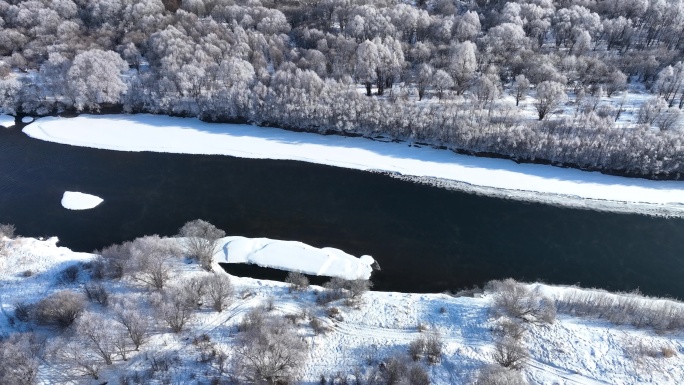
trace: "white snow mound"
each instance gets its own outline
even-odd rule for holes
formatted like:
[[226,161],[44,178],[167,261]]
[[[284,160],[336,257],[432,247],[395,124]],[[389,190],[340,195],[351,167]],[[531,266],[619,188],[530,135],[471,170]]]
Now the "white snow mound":
[[64,208],[72,210],[82,210],[91,209],[97,206],[104,201],[98,196],[77,192],[66,191],[63,196],[61,203]]
[[357,258],[336,248],[316,248],[301,242],[276,240],[265,238],[249,238],[235,236],[223,238],[221,242],[224,246],[215,256],[215,261],[229,263],[250,263],[260,266],[321,276],[337,277],[347,279],[369,279],[372,271],[371,265],[375,262],[373,258],[367,255]]
[[34,120],[34,118],[29,116],[24,116],[22,119],[22,123],[28,124],[29,123],[33,122]]
[[14,117],[11,116],[6,114],[0,114],[0,126],[7,127],[5,128],[10,128],[14,126],[14,121],[15,121]]

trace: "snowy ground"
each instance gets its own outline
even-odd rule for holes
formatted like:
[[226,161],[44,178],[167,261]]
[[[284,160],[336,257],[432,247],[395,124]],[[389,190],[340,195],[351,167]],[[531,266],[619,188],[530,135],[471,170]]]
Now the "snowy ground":
[[82,210],[91,209],[97,206],[104,201],[99,197],[94,195],[77,192],[66,191],[63,195],[61,202],[62,206],[67,209],[72,210]]
[[473,157],[407,143],[394,143],[365,139],[292,132],[284,130],[243,125],[205,123],[193,118],[180,118],[146,115],[121,115],[93,116],[83,115],[75,118],[52,118],[40,119],[23,129],[26,134],[37,139],[79,146],[125,151],[149,151],[200,154],[221,154],[248,158],[289,159],[363,170],[387,171],[401,177],[418,180],[433,184],[491,195],[503,195],[513,198],[619,211],[632,211],[666,215],[684,215],[684,181],[656,181],[605,175],[600,173],[533,164],[518,164],[509,160]]
[[[238,321],[248,311],[273,299],[275,314],[300,314],[304,309],[330,327],[329,333],[315,335],[307,324],[300,324],[299,331],[310,348],[303,374],[303,384],[317,384],[321,374],[333,375],[338,372],[351,372],[357,367],[367,371],[369,358],[380,359],[394,353],[405,354],[408,344],[420,335],[419,324],[439,331],[445,342],[444,355],[440,364],[427,366],[434,385],[471,383],[482,364],[491,363],[494,338],[490,329],[495,324],[490,315],[491,298],[456,298],[441,294],[410,294],[383,292],[365,293],[362,305],[357,309],[334,303],[340,310],[340,316],[334,319],[327,316],[325,308],[315,305],[315,287],[300,293],[290,293],[283,283],[232,277],[238,296],[228,309],[220,313],[204,310],[197,311],[188,330],[178,334],[171,333],[164,327],[155,328],[153,338],[137,352],[132,351],[128,361],[117,360],[104,370],[99,381],[69,377],[62,367],[41,365],[40,383],[117,383],[118,372],[130,373],[144,367],[144,358],[148,353],[160,356],[178,356],[182,362],[171,369],[172,383],[208,383],[207,372],[198,362],[198,351],[192,343],[194,337],[205,334],[222,349],[230,354]],[[601,320],[560,316],[554,324],[545,326],[529,326],[524,342],[531,356],[524,374],[532,384],[681,384],[684,379],[684,333],[658,335],[651,331],[613,325]],[[74,252],[56,245],[56,238],[43,241],[29,238],[21,238],[8,243],[6,256],[0,257],[0,304],[5,315],[11,314],[15,303],[22,301],[32,302],[52,292],[68,288],[79,290],[88,279],[86,271],[82,270],[76,283],[63,283],[58,275],[66,267],[89,261],[94,255]],[[125,292],[135,296],[147,296],[148,292],[140,287],[120,281],[107,281],[108,289],[119,296]],[[195,264],[188,264],[178,259],[175,270],[175,281],[205,273]],[[0,315],[0,335],[16,332],[8,323],[8,318]],[[647,353],[669,347],[675,353],[670,357]],[[51,333],[47,328],[38,332]],[[566,289],[552,288],[557,292]],[[90,305],[97,312],[97,305]]]

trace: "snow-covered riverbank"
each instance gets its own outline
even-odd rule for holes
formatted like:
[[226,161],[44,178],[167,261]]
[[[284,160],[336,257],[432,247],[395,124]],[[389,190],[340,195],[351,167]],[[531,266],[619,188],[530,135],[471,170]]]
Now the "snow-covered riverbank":
[[[481,367],[491,363],[496,337],[490,330],[497,324],[491,316],[492,297],[488,295],[480,298],[454,297],[442,294],[413,294],[372,291],[364,294],[359,308],[346,307],[340,302],[331,303],[340,313],[333,317],[327,307],[315,304],[319,287],[314,286],[302,292],[290,292],[284,283],[231,276],[237,294],[230,306],[221,313],[206,309],[196,310],[182,333],[174,334],[160,321],[139,351],[130,350],[127,362],[116,357],[112,365],[101,365],[99,381],[73,375],[72,365],[41,363],[38,377],[39,383],[89,383],[116,382],[120,375],[143,371],[150,365],[148,357],[174,359],[172,367],[161,374],[173,379],[172,383],[207,383],[213,378],[227,378],[231,368],[219,375],[215,366],[200,359],[200,350],[195,342],[199,338],[210,340],[217,351],[227,352],[229,358],[234,354],[238,322],[251,310],[272,302],[271,314],[295,317],[303,314],[317,320],[329,330],[316,335],[306,323],[297,323],[298,334],[307,342],[308,351],[302,372],[302,384],[319,384],[320,374],[351,373],[355,370],[368,371],[381,360],[391,355],[407,355],[408,345],[423,334],[420,325],[439,332],[444,342],[441,363],[429,366],[424,363],[434,384],[439,385],[472,383]],[[606,320],[560,315],[554,323],[547,325],[527,324],[523,345],[531,356],[522,372],[531,384],[680,384],[684,376],[684,335],[680,332],[658,334],[650,330],[610,324]],[[30,329],[48,338],[48,347],[58,338],[53,329],[9,321],[17,303],[31,304],[46,296],[62,290],[82,291],[84,286],[91,281],[90,274],[94,254],[78,253],[57,245],[57,238],[42,240],[21,238],[6,241],[6,255],[0,258],[0,307],[5,316],[0,316],[0,335],[9,335]],[[141,309],[152,315],[154,310],[141,304],[153,302],[158,293],[129,278],[99,281],[112,294],[113,302],[124,297],[135,298]],[[180,258],[172,261],[173,273],[170,285],[185,285],[190,278],[208,275],[196,264],[187,264]],[[541,289],[554,298],[572,289],[545,286]],[[73,281],[65,281],[63,271],[74,265],[78,273]],[[90,303],[88,313],[109,312],[112,308]]]
[[684,181],[657,181],[606,175],[600,173],[536,164],[518,164],[510,160],[486,158],[454,154],[450,151],[415,146],[410,143],[397,143],[366,139],[293,132],[275,128],[264,128],[247,125],[205,123],[193,118],[181,118],[147,115],[115,115],[97,116],[84,115],[74,118],[50,118],[40,119],[24,128],[26,134],[37,139],[78,146],[124,151],[146,151],[178,153],[227,155],[247,158],[296,160],[363,170],[386,171],[397,177],[406,178],[445,187],[491,195],[614,211],[630,211],[661,215],[684,215]]

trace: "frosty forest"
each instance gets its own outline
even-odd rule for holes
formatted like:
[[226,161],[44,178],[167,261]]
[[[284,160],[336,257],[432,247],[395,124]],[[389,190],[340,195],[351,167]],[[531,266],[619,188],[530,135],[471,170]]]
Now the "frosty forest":
[[681,179],[684,166],[679,116],[684,103],[684,65],[681,60],[684,43],[684,3],[680,0],[528,0],[506,1],[489,0],[369,1],[345,0],[264,1],[254,0],[54,0],[0,0],[0,113],[44,115],[65,111],[119,110],[196,117],[209,121],[247,122],[317,132],[389,137],[423,142],[467,153],[486,153],[526,161],[539,161],[636,176]]

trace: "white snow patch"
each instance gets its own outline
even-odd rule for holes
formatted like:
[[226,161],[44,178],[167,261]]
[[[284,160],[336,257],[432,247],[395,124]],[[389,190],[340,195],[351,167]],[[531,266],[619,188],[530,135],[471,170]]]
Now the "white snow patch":
[[0,114],[0,126],[2,126],[6,128],[10,128],[14,126],[15,117],[5,114]]
[[63,195],[61,202],[62,206],[67,209],[74,210],[82,210],[91,209],[97,206],[104,201],[98,196],[77,192],[66,191]]
[[37,139],[79,146],[126,151],[148,151],[199,154],[218,154],[249,158],[296,160],[363,170],[382,170],[410,176],[451,180],[474,186],[534,193],[535,199],[544,202],[544,195],[569,196],[583,199],[664,205],[679,212],[684,206],[684,181],[657,181],[606,175],[600,173],[536,164],[518,164],[510,160],[486,158],[455,154],[449,151],[413,146],[408,143],[389,143],[366,139],[293,132],[274,128],[264,128],[246,125],[204,123],[196,119],[146,115],[119,115],[97,116],[83,115],[75,118],[45,118],[23,129],[26,134]]
[[216,262],[235,263],[251,263],[259,266],[299,272],[311,275],[338,277],[346,279],[369,279],[372,271],[371,265],[375,262],[373,258],[367,255],[357,258],[336,248],[316,248],[301,242],[276,240],[265,238],[248,238],[235,236],[223,238],[221,242],[224,245],[215,257]]
[[34,120],[34,118],[29,116],[24,116],[22,119],[22,123],[28,124],[29,123],[33,122]]

